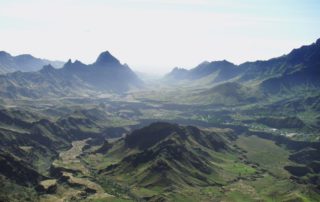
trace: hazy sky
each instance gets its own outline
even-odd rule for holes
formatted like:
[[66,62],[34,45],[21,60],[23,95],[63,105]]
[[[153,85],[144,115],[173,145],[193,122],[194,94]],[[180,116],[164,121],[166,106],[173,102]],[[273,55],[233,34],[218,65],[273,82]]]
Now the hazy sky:
[[238,64],[249,60],[266,59],[287,53],[292,49],[305,44],[310,44],[320,37],[320,0],[314,0],[193,0],[0,0],[0,48],[14,55],[25,53],[29,53],[42,58],[65,60],[69,59],[78,59],[86,63],[90,63],[94,61],[100,52],[108,50],[123,63],[127,63],[134,70],[152,73],[164,73],[170,71],[174,66],[189,68],[193,67],[205,60],[211,61],[225,59]]

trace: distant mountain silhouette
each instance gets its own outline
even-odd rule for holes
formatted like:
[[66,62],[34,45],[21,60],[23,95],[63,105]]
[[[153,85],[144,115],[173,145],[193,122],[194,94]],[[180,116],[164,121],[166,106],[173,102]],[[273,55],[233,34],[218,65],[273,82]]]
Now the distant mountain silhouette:
[[16,56],[12,56],[8,53],[4,51],[0,51],[0,74],[10,73],[12,72],[19,71],[26,72],[33,71],[37,71],[41,69],[44,65],[46,65],[50,64],[57,68],[59,68],[63,66],[64,62],[58,61],[51,61],[49,60],[36,58],[31,55],[27,54],[20,55]]
[[100,54],[97,60],[93,64],[87,65],[77,60],[73,63],[70,59],[61,69],[57,69],[50,65],[44,66],[40,71],[34,72],[17,72],[5,75],[0,75],[0,84],[2,87],[0,90],[0,96],[13,98],[18,97],[32,97],[55,96],[73,96],[88,95],[97,91],[114,92],[119,93],[124,92],[133,87],[141,87],[143,83],[126,64],[122,65],[119,61],[108,52],[105,52]]
[[203,78],[209,75],[214,75],[215,73],[216,77],[215,81],[217,82],[221,80],[225,80],[230,79],[237,75],[238,73],[236,66],[236,65],[225,60],[222,61],[218,61],[208,62],[206,61],[200,64],[196,67],[190,70],[188,70],[181,68],[174,68],[170,73],[166,75],[167,78],[176,79],[194,80]]
[[87,65],[84,64],[79,61],[76,61],[73,63],[69,60],[60,71],[64,72],[65,75],[69,75],[76,76],[90,85],[99,90],[112,90],[118,92],[122,92],[128,90],[132,86],[141,86],[142,82],[130,68],[125,64],[121,64],[118,59],[113,56],[107,51],[100,54],[97,59],[93,64]]
[[320,38],[316,42],[316,43],[296,49],[292,50],[289,54],[274,58],[264,61],[246,62],[240,65],[235,65],[227,61],[223,61],[205,62],[190,70],[174,68],[170,73],[165,76],[165,79],[176,80],[188,80],[195,82],[194,80],[199,80],[210,77],[213,83],[230,81],[234,81],[244,83],[256,81],[257,83],[261,83],[260,88],[268,93],[276,93],[281,91],[281,89],[287,88],[291,89],[302,85],[311,88],[320,86]]

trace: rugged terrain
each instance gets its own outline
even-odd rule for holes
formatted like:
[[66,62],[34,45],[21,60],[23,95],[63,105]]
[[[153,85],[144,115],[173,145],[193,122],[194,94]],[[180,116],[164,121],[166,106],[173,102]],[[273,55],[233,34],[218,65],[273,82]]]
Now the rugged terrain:
[[68,61],[60,70],[48,64],[38,71],[28,72],[14,72],[0,76],[0,163],[0,201],[320,201],[320,155],[320,118],[319,65],[320,41],[314,43],[294,50],[283,56],[264,61],[249,62],[239,65],[235,65],[227,61],[204,62],[192,70],[176,68],[162,80],[142,82],[126,64],[122,64],[108,52],[102,52],[95,62],[88,65],[78,61]]

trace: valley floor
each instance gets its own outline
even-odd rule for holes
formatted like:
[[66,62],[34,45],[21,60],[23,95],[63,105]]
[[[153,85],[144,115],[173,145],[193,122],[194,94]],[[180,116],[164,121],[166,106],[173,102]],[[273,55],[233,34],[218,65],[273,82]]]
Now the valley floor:
[[[56,186],[55,194],[43,194],[40,198],[41,202],[60,202],[73,200],[74,201],[85,199],[87,200],[96,201],[103,199],[109,199],[115,197],[105,192],[103,188],[100,185],[93,181],[92,176],[90,176],[90,171],[86,167],[81,161],[79,157],[82,153],[82,149],[86,144],[86,140],[72,142],[72,148],[66,151],[61,152],[58,159],[53,162],[53,167],[61,172],[59,177],[55,180],[55,184],[51,186]],[[40,184],[45,182],[40,182]]]

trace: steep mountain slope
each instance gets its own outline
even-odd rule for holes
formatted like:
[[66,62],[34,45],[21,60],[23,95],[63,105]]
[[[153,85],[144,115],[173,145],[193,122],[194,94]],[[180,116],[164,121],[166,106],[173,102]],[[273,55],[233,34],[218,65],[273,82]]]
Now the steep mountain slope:
[[309,46],[304,46],[298,49],[295,49],[283,59],[283,61],[280,67],[286,67],[282,68],[283,73],[278,76],[266,80],[261,84],[261,88],[265,91],[269,93],[275,93],[279,92],[283,89],[318,89],[320,85],[320,39],[318,39],[317,42]]
[[[2,109],[0,112],[1,120],[0,124],[1,146],[1,151],[8,152],[13,155],[19,157],[28,163],[36,166],[38,160],[43,161],[46,157],[48,160],[54,156],[59,149],[65,148],[69,146],[67,139],[70,138],[69,135],[55,124],[49,121],[44,119],[40,119],[36,121],[30,121],[21,117],[17,116],[10,110]],[[24,111],[20,111],[20,113],[24,113]]]
[[90,65],[86,65],[76,60],[73,64],[70,59],[61,69],[55,69],[50,65],[44,66],[39,72],[17,72],[5,75],[0,75],[0,96],[8,98],[21,98],[25,97],[32,98],[74,96],[86,96],[94,94],[100,91],[121,93],[128,90],[132,87],[138,87],[142,86],[142,82],[127,65],[123,65],[108,52],[105,52],[100,54],[96,62]]
[[49,192],[55,192],[56,188],[56,181],[53,177],[52,173],[54,160],[61,158],[61,153],[66,150],[74,146],[74,142],[84,142],[88,140],[99,142],[104,141],[98,126],[92,121],[84,117],[76,118],[71,116],[64,116],[55,121],[49,120],[51,117],[44,118],[42,113],[33,112],[15,108],[5,109],[0,109],[0,180],[0,201],[39,201],[39,195]]
[[263,61],[247,62],[237,66],[226,61],[205,62],[190,70],[180,69],[175,69],[165,76],[166,79],[181,80],[192,80],[192,82],[199,82],[201,79],[210,77],[211,79],[209,84],[213,84],[219,82],[234,81],[245,84],[250,83],[259,84],[259,88],[266,93],[278,93],[282,90],[309,89],[315,89],[319,87],[320,83],[320,38],[314,44],[295,49],[288,54],[277,58],[273,58],[269,60]]
[[36,71],[40,70],[43,66],[50,64],[57,68],[59,68],[63,66],[64,62],[58,61],[51,61],[49,60],[36,58],[31,55],[27,54],[20,55],[16,56],[12,56],[8,53],[3,51],[0,51],[0,74],[10,73],[13,72],[18,71],[27,72],[32,71]]
[[2,153],[2,151],[0,151],[0,161],[1,165],[0,170],[0,176],[2,175],[18,184],[26,186],[29,185],[37,186],[38,182],[42,180],[47,179],[46,177],[40,174],[29,165],[29,164],[22,160],[7,153]]
[[123,138],[115,141],[107,141],[99,147],[93,147],[91,151],[83,155],[83,159],[90,168],[97,171],[96,178],[107,190],[117,190],[120,197],[130,193],[129,197],[152,201],[237,201],[241,198],[245,201],[274,200],[278,201],[310,199],[315,200],[319,198],[317,191],[319,183],[319,177],[317,173],[319,168],[319,143],[302,142],[266,133],[255,132],[238,128],[230,129],[201,129],[191,126],[183,126],[161,122],[157,122],[143,128],[135,130]]
[[220,185],[224,184],[228,181],[234,180],[238,175],[233,172],[224,170],[231,163],[247,169],[248,173],[244,172],[244,175],[249,174],[255,170],[240,162],[235,162],[232,155],[237,155],[235,150],[230,145],[230,141],[233,137],[232,133],[228,130],[212,131],[203,131],[191,126],[180,126],[175,124],[163,123],[154,123],[144,128],[134,131],[123,139],[111,144],[103,145],[103,149],[98,149],[110,162],[109,166],[100,169],[100,175],[116,176],[119,181],[130,185],[153,190],[159,190],[178,189],[197,186]]
[[116,92],[120,92],[127,91],[131,87],[137,87],[142,85],[142,82],[135,74],[126,64],[122,65],[118,60],[107,51],[100,54],[96,61],[92,64],[88,65],[85,65],[77,60],[73,63],[69,60],[61,70],[64,74],[68,75],[70,74],[76,76],[88,84],[99,90],[111,90]]
[[[0,174],[10,178],[15,176],[13,172],[19,172],[19,168],[12,169],[9,173],[8,168],[10,167],[26,165],[26,172],[31,169],[35,172],[41,173],[42,175],[46,174],[52,160],[57,157],[59,151],[66,149],[71,146],[71,141],[92,137],[94,138],[98,138],[102,137],[97,130],[92,130],[93,126],[97,127],[93,122],[85,118],[79,119],[73,119],[69,117],[62,118],[55,122],[42,118],[36,114],[21,110],[9,109],[0,109],[0,147],[1,145],[0,154],[2,155],[2,159],[7,159],[8,162],[7,167],[3,167],[4,170],[0,170]],[[21,177],[20,184],[28,184],[30,181],[23,181],[23,179],[27,180],[29,179]],[[35,180],[30,183],[35,184]],[[26,114],[21,117],[20,114]],[[6,175],[10,173],[10,177]],[[14,177],[13,180],[17,180]]]
[[68,75],[64,74],[61,70],[55,69],[50,65],[48,65],[43,67],[40,71],[36,72],[16,72],[4,75],[0,75],[0,93],[1,97],[6,98],[31,98],[52,97],[75,96],[87,95],[92,93],[92,87],[85,83],[80,79],[72,74]]

